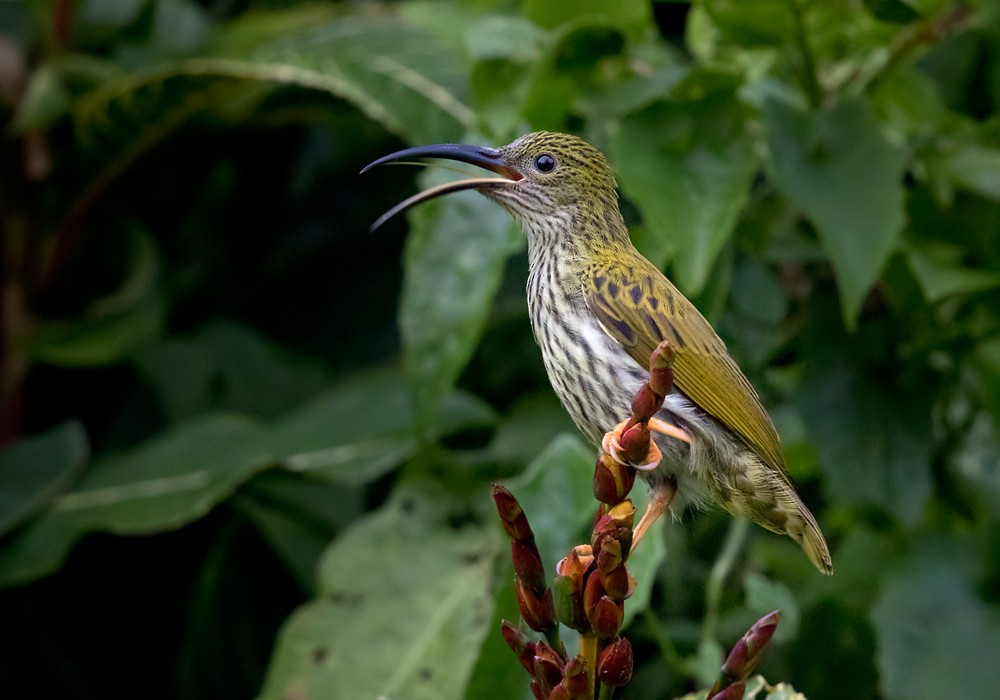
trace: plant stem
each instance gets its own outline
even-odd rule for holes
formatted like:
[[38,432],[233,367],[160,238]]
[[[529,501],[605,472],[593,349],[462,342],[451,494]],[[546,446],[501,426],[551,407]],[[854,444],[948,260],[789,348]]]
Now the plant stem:
[[749,529],[749,521],[744,518],[738,517],[732,520],[721,551],[713,566],[706,584],[706,612],[702,627],[702,640],[714,640],[716,631],[723,584],[733,566],[736,557],[741,548]]
[[592,694],[595,687],[596,677],[597,651],[597,640],[596,635],[587,633],[580,633],[580,651],[584,658],[587,672],[588,686]]

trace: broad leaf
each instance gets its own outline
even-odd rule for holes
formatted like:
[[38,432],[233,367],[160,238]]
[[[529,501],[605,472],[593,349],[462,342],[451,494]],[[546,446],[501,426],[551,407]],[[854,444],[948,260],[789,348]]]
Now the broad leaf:
[[48,431],[19,440],[5,447],[0,453],[0,483],[3,487],[0,491],[0,534],[4,534],[26,518],[44,507],[61,492],[67,489],[85,465],[89,455],[88,441],[79,423],[65,423]]
[[[489,309],[499,285],[505,262],[523,243],[510,218],[500,207],[474,192],[453,195],[425,204],[413,211],[410,217],[412,225],[404,256],[404,278],[399,320],[403,341],[404,365],[422,420],[431,423],[442,399],[451,388],[471,357],[486,324]],[[441,180],[419,178],[424,187]]]
[[624,194],[642,211],[647,234],[662,237],[676,253],[672,265],[678,285],[687,293],[696,294],[703,290],[719,252],[731,235],[737,217],[747,200],[756,164],[746,129],[744,109],[731,92],[721,91],[700,99],[675,102],[661,102],[625,118],[611,142],[611,156],[619,175]]
[[960,567],[946,558],[908,567],[889,576],[870,616],[878,634],[878,664],[885,695],[910,700],[936,700],[947,697],[964,698],[990,698],[1000,686],[1000,664],[996,664],[996,650],[1000,648],[1000,609],[987,605],[976,596],[973,585]]
[[773,162],[773,178],[780,191],[813,222],[833,267],[840,289],[844,323],[850,328],[854,327],[864,298],[878,278],[884,264],[897,245],[904,219],[903,176],[903,153],[884,136],[882,126],[866,102],[858,98],[846,99],[829,111],[815,111],[773,97],[765,103],[763,110]]
[[459,520],[462,526],[449,521],[465,507],[416,488],[404,488],[384,507],[343,534],[326,553],[320,569],[320,597],[299,609],[287,622],[280,635],[260,699],[296,697],[305,700],[328,698],[404,698],[408,700],[461,698],[491,618],[493,568],[501,548],[502,530],[491,523]]

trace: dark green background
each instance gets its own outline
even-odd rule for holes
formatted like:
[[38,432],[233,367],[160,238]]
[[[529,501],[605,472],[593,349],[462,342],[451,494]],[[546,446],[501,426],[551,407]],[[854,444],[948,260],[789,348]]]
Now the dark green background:
[[634,240],[712,320],[775,416],[791,472],[830,540],[837,574],[823,579],[789,540],[737,523],[719,511],[690,514],[658,531],[633,564],[640,588],[627,606],[638,671],[625,698],[670,698],[708,685],[724,652],[756,617],[778,606],[785,616],[761,671],[771,683],[786,681],[810,698],[990,698],[1000,684],[1000,431],[1000,16],[993,2],[775,0],[617,3],[559,0],[315,4],[173,0],[0,2],[0,222],[3,248],[0,503],[0,696],[11,697],[509,698],[527,696],[527,677],[499,639],[498,618],[516,616],[501,531],[490,509],[489,482],[506,478],[535,524],[548,569],[587,534],[592,451],[580,443],[548,387],[525,313],[523,238],[501,210],[471,192],[429,204],[371,234],[367,226],[396,201],[448,174],[397,167],[358,176],[363,164],[402,146],[456,140],[498,145],[534,128],[572,131],[590,140],[612,158]]

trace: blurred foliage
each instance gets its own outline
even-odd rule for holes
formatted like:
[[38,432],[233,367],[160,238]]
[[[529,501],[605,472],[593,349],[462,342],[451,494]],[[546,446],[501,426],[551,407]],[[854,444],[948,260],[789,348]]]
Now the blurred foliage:
[[[811,698],[989,698],[1000,685],[1000,428],[1000,11],[988,0],[697,0],[693,2],[488,0],[288,5],[267,0],[16,0],[0,3],[0,233],[2,237],[0,451],[0,695],[14,697],[179,697],[192,698],[525,697],[523,672],[500,640],[498,619],[517,617],[499,526],[490,515],[489,481],[514,478],[550,566],[587,532],[591,450],[580,443],[548,387],[527,321],[521,236],[500,209],[469,192],[430,204],[370,236],[368,223],[418,185],[402,167],[357,177],[363,164],[402,145],[461,140],[499,145],[533,128],[576,132],[610,154],[635,242],[707,313],[764,397],[782,434],[790,469],[831,542],[837,574],[820,578],[792,543],[714,512],[689,514],[652,537],[629,614],[638,667],[624,698],[678,697],[710,682],[726,647],[762,612],[780,606],[785,622],[760,671]],[[783,684],[766,697],[793,697]]]

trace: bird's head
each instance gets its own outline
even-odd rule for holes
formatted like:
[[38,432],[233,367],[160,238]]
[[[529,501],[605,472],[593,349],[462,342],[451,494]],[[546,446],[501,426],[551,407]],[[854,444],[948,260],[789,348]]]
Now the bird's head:
[[500,148],[453,144],[442,144],[405,149],[380,158],[364,168],[363,172],[379,165],[419,158],[433,158],[465,162],[493,172],[500,177],[475,177],[432,187],[401,202],[377,220],[371,228],[376,228],[389,218],[417,204],[451,192],[473,189],[498,202],[529,229],[544,225],[567,214],[574,217],[586,209],[605,208],[618,213],[615,178],[609,163],[600,151],[576,136],[551,132],[535,132],[527,134]]

